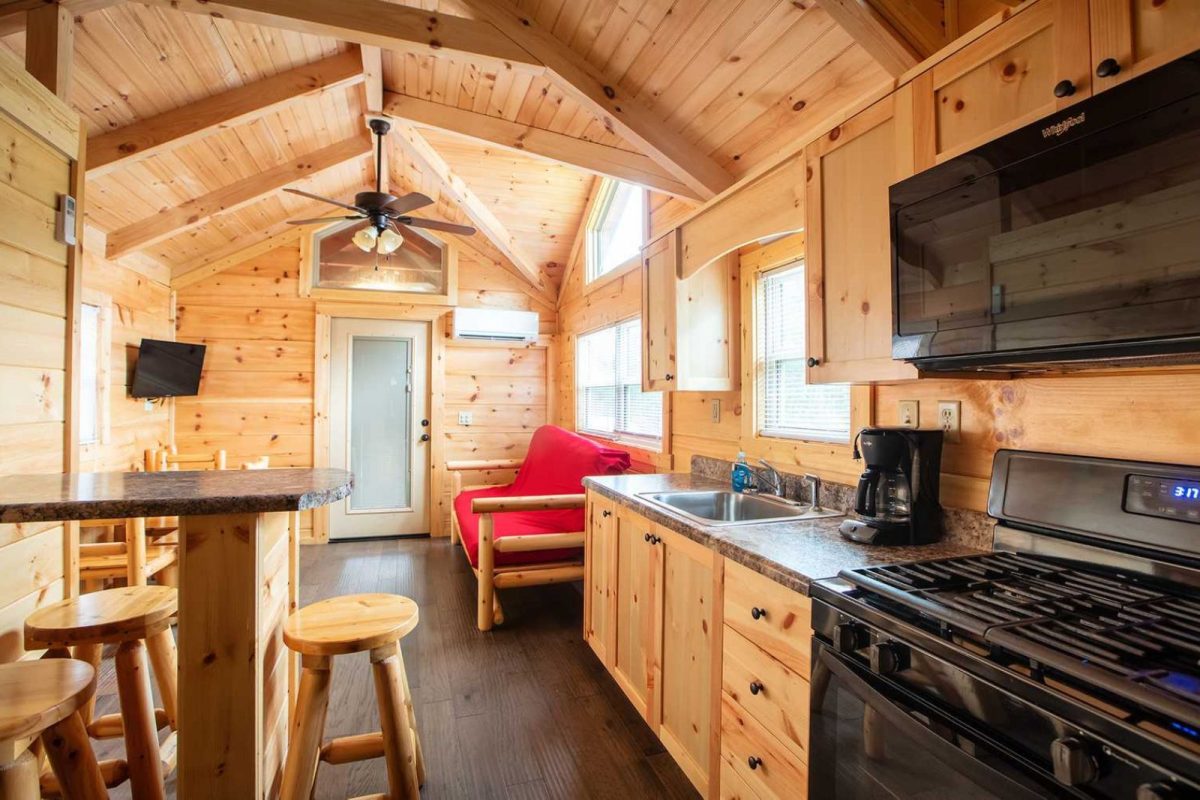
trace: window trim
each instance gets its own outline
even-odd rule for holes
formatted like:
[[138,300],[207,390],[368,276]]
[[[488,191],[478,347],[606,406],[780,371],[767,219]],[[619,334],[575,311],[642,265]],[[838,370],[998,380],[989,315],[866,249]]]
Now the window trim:
[[[112,365],[112,301],[109,295],[90,289],[84,289],[79,306],[88,305],[98,309],[97,317],[96,422],[96,439],[89,442],[80,441],[80,449],[81,457],[89,457],[98,449],[109,444],[111,440],[111,391],[113,374]],[[79,334],[82,340],[82,327]]]
[[[644,187],[610,178],[602,178],[593,199],[584,224],[584,259],[583,268],[585,289],[612,280],[640,266],[641,262],[641,252],[650,241],[650,200],[649,191]],[[593,274],[592,266],[597,260],[597,247],[596,236],[598,227],[609,210],[617,188],[621,182],[641,191],[643,198],[643,214],[642,241],[636,253],[624,262],[601,274]]]
[[[577,369],[573,377],[573,428],[576,433],[601,441],[620,444],[649,453],[660,454],[668,454],[670,450],[671,427],[670,422],[670,403],[669,392],[659,392],[662,403],[660,437],[654,438],[629,434],[598,431],[582,427],[579,411],[580,387],[578,382],[579,378]],[[580,340],[584,337],[611,328],[615,328],[634,320],[641,320],[641,314],[637,313],[581,331],[574,335],[573,351],[574,363],[578,365]],[[643,347],[644,337],[639,337],[639,350]]]

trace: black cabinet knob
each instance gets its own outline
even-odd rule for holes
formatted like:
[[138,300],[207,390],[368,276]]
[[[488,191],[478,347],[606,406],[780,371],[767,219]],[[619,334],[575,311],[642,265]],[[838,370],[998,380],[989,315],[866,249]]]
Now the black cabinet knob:
[[820,364],[820,359],[813,357],[809,357],[807,360],[807,366],[811,368],[816,367]]
[[675,376],[671,373],[666,373],[664,376],[664,380],[669,381],[673,381]]
[[430,438],[429,434],[425,433],[423,433],[420,437],[420,441],[424,442],[430,440]]
[[648,532],[644,534],[644,541],[648,543],[652,541],[652,535]]
[[1096,76],[1103,78],[1113,77],[1121,71],[1121,65],[1115,58],[1107,58],[1098,63],[1096,70]]
[[751,610],[751,615],[753,619],[758,620],[764,618],[767,614],[766,610],[758,607],[753,607]]
[[747,760],[748,765],[751,770],[756,770],[763,763],[761,758],[754,756],[750,756]]
[[427,419],[422,419],[419,424],[423,427],[428,427],[430,423],[431,422]]
[[603,510],[602,513],[602,517],[606,518],[611,517],[613,512],[609,510]]
[[1068,79],[1064,79],[1055,85],[1053,91],[1056,98],[1063,98],[1071,96],[1075,94],[1076,88],[1073,82]]
[[750,683],[749,688],[751,694],[756,696],[762,692],[765,688],[761,682],[755,680]]
[[662,539],[655,535],[651,535],[651,544],[654,545],[661,543]]
[[1051,753],[1054,776],[1061,783],[1067,786],[1080,786],[1090,783],[1099,777],[1100,768],[1096,752],[1092,745],[1080,738],[1071,736],[1054,740],[1051,745]]

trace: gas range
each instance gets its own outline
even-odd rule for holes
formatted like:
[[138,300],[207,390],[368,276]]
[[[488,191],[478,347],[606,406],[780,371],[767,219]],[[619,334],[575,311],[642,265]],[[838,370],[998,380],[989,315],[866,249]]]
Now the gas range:
[[[814,585],[814,652],[810,796],[841,800],[871,797],[915,797],[948,789],[962,797],[1200,798],[1200,513],[1200,468],[1002,450],[994,466],[988,512],[998,519],[993,553],[853,570]],[[911,770],[912,759],[932,759],[940,765],[930,773]]]

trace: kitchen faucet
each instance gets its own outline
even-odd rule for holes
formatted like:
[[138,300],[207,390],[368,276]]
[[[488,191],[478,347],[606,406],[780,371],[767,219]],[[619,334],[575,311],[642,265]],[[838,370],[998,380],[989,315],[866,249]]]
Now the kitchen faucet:
[[751,467],[752,471],[761,484],[776,496],[781,497],[785,496],[784,484],[783,479],[779,472],[768,462],[764,459],[758,459],[763,469]]

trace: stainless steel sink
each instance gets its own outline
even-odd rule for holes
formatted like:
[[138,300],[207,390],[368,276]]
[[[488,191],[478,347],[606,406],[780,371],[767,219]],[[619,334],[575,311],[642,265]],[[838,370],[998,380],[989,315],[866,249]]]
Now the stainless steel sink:
[[743,494],[725,490],[704,490],[651,493],[645,493],[638,496],[708,526],[744,525],[778,521],[794,521],[841,516],[840,512],[822,509],[814,511],[808,506],[768,495]]

